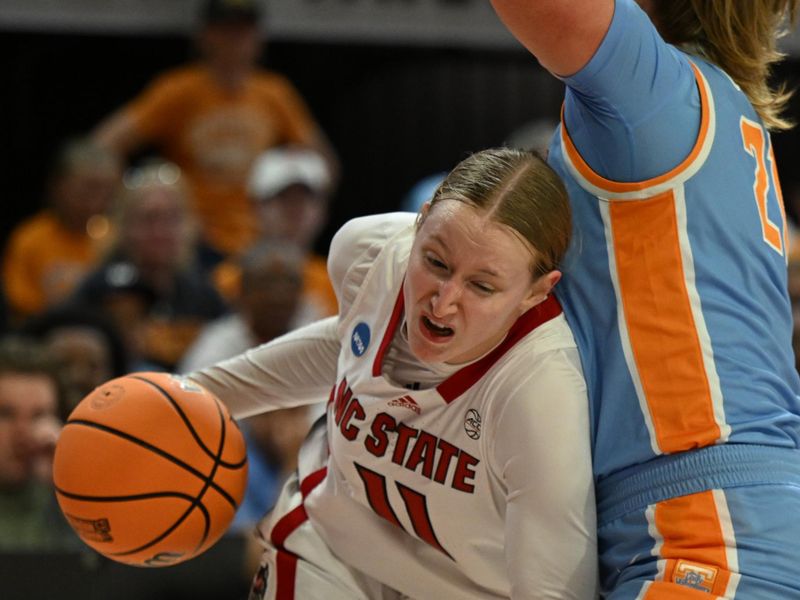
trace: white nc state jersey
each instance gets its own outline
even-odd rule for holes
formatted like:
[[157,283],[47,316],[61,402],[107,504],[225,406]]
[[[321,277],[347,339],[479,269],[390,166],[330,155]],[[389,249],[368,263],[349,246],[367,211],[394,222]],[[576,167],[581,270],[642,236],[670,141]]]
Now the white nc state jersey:
[[[327,407],[327,437],[330,453],[320,452],[318,465],[301,465],[301,480],[327,462],[326,476],[305,498],[305,508],[316,530],[342,560],[412,598],[466,598],[551,597],[545,590],[571,579],[559,569],[572,572],[572,590],[559,589],[552,597],[589,597],[575,581],[574,563],[595,558],[586,394],[574,341],[557,301],[551,297],[519,318],[504,341],[491,352],[428,389],[407,389],[384,376],[386,354],[403,324],[404,312],[402,286],[414,228],[405,223],[376,255],[350,308],[341,317],[338,331],[342,346],[338,364],[338,378]],[[559,559],[562,550],[570,557],[566,562]]]

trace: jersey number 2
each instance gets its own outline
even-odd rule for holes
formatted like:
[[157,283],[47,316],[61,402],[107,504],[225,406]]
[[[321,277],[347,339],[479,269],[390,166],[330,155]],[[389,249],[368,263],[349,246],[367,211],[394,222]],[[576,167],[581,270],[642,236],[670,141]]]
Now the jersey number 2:
[[[452,559],[450,555],[439,542],[433,528],[428,510],[426,496],[398,482],[394,482],[402,499],[413,528],[417,536]],[[386,477],[361,465],[353,463],[364,485],[367,498],[370,505],[374,512],[399,528],[405,530],[390,503],[388,495]]]
[[[785,248],[787,244],[787,236],[782,194],[778,180],[773,151],[770,144],[767,157],[767,137],[762,127],[753,121],[742,117],[740,123],[741,134],[744,148],[756,161],[754,191],[764,241],[780,255],[785,257]],[[769,217],[767,208],[770,180],[774,184],[777,198],[781,212],[781,222],[779,227]],[[770,170],[766,169],[769,160]]]

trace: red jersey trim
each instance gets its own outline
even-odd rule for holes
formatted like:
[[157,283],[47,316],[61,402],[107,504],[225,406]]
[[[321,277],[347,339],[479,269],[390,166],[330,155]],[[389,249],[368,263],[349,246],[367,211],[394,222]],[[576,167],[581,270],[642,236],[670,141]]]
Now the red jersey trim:
[[[546,300],[530,309],[516,320],[510,329],[505,339],[488,354],[481,359],[461,369],[437,386],[437,390],[446,403],[450,403],[472,386],[509,350],[524,337],[538,326],[554,318],[562,313],[562,308],[555,296],[550,295]],[[391,341],[400,322],[404,307],[403,285],[401,287],[394,308],[373,364],[372,375],[376,377],[380,376],[384,357]]]
[[404,306],[404,295],[403,293],[404,285],[401,285],[399,293],[389,320],[388,326],[384,334],[373,364],[372,373],[373,377],[377,377],[381,375],[382,363],[389,345],[400,322],[403,314]]
[[[270,541],[277,550],[276,563],[276,600],[295,600],[295,586],[297,555],[283,547],[286,539],[309,518],[302,503],[278,520],[270,533]],[[300,484],[300,490],[304,500],[313,489],[322,482],[327,474],[327,467],[323,467],[307,476]]]
[[466,366],[438,385],[437,390],[445,401],[448,404],[456,399],[473,385],[504,355],[523,338],[540,325],[556,317],[562,313],[562,308],[555,296],[550,295],[546,300],[530,309],[516,320],[504,340],[490,352],[479,360]]

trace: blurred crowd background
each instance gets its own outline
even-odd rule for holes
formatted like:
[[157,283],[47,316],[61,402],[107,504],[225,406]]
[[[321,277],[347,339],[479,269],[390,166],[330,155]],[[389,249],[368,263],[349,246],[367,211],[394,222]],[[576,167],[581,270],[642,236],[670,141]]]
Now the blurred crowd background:
[[[82,545],[66,525],[54,501],[49,468],[53,444],[72,407],[101,382],[136,370],[188,373],[257,345],[337,310],[325,269],[326,250],[334,232],[348,219],[369,213],[419,209],[451,167],[471,152],[500,144],[544,150],[559,118],[563,86],[507,37],[485,0],[272,0],[185,0],[155,4],[146,0],[117,0],[102,7],[88,0],[66,7],[38,0],[0,0],[0,53],[4,79],[0,94],[0,173],[4,200],[0,223],[0,598],[39,598],[244,599],[258,550],[253,526],[273,502],[317,409],[283,411],[244,420],[252,483],[229,534],[205,556],[169,569],[141,570],[112,563]],[[776,134],[774,144],[790,226],[795,231],[800,213],[800,131]],[[794,89],[800,81],[800,46],[792,36],[785,45],[789,57],[774,74]],[[788,258],[791,300],[800,308],[800,243]],[[791,117],[800,121],[800,97],[793,98]]]

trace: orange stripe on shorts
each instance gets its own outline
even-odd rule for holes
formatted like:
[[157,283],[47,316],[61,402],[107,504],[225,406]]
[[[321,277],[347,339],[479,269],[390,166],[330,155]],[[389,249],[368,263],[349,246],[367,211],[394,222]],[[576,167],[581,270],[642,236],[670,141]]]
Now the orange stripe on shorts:
[[655,526],[663,540],[659,557],[666,560],[663,581],[652,584],[643,598],[649,600],[680,597],[692,598],[699,597],[694,594],[675,595],[686,590],[702,593],[704,597],[725,595],[731,577],[722,526],[712,490],[672,499],[658,503],[655,507]]

